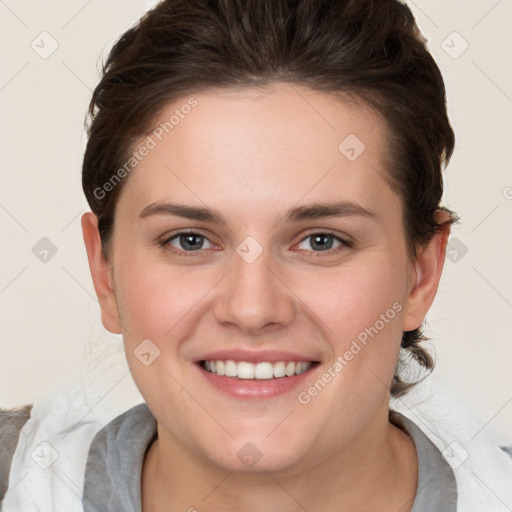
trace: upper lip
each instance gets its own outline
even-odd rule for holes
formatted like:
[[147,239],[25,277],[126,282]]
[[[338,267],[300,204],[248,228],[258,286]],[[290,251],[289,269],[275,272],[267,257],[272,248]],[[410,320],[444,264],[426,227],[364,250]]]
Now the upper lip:
[[281,361],[288,362],[293,361],[297,362],[301,361],[308,362],[315,362],[319,361],[315,357],[310,357],[287,351],[265,350],[225,349],[209,352],[194,360],[197,363],[206,360],[228,360],[249,362],[255,364],[261,362],[276,362]]

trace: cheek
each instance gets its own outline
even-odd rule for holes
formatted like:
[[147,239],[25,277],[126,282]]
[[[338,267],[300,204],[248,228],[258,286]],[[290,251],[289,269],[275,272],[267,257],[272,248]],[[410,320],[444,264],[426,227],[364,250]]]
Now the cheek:
[[139,337],[161,340],[170,336],[175,326],[189,315],[208,289],[212,287],[205,273],[197,269],[193,270],[167,266],[159,263],[137,261],[127,262],[118,266],[118,275],[122,277],[118,286],[120,293],[119,307],[122,323],[130,338]]
[[369,397],[374,397],[375,404],[384,399],[388,386],[393,376],[399,354],[402,334],[402,322],[407,284],[404,274],[405,260],[401,261],[397,254],[394,259],[383,254],[379,255],[375,254],[372,259],[374,263],[366,262],[344,267],[318,280],[314,286],[309,288],[309,293],[304,287],[301,293],[309,309],[315,313],[321,321],[316,321],[317,325],[324,326],[324,333],[329,342],[335,367],[331,367],[331,374],[336,376],[333,380],[334,384],[324,396],[322,400],[336,411],[344,404],[367,403],[370,408]]
[[[298,294],[311,311],[324,323],[330,338],[335,340],[335,348],[341,350],[345,349],[346,343],[376,324],[379,330],[388,332],[393,329],[395,333],[401,331],[401,310],[403,310],[407,285],[402,265],[395,264],[388,258],[375,255],[373,264],[359,263],[342,267],[323,274],[316,274],[315,279],[310,278],[307,286],[299,284],[301,280],[297,280],[296,287]],[[380,319],[384,314],[384,320]],[[383,320],[386,328],[382,324]]]
[[119,263],[116,269],[117,276],[116,287],[119,291],[118,306],[122,325],[126,358],[133,378],[144,399],[153,410],[161,410],[170,398],[181,403],[181,410],[185,414],[190,404],[186,399],[179,399],[183,391],[179,383],[183,378],[183,369],[180,363],[180,344],[194,330],[194,316],[201,303],[201,299],[212,286],[201,272],[179,269],[147,260],[138,261],[134,258]]

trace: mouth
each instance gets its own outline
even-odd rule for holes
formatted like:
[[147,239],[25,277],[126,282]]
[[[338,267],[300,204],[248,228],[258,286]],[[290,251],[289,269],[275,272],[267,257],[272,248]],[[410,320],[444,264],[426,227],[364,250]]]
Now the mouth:
[[201,360],[198,364],[207,372],[220,376],[224,376],[229,378],[247,380],[263,380],[280,379],[302,374],[306,372],[316,365],[321,364],[317,361],[275,361],[277,362],[266,361],[255,363],[245,361],[223,360],[219,359],[217,360]]
[[276,360],[278,356],[274,355],[271,361],[261,359],[250,361],[243,360],[210,358],[197,361],[195,365],[207,386],[209,391],[220,392],[222,396],[245,400],[266,400],[281,396],[285,396],[295,390],[301,385],[306,388],[305,379],[313,379],[314,371],[322,364],[316,360],[284,359]]

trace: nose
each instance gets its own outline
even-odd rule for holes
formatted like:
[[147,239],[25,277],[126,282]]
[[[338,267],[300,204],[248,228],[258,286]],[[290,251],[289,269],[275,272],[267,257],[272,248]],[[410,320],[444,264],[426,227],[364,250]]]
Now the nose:
[[268,252],[264,251],[252,262],[247,261],[236,252],[233,257],[233,267],[223,280],[214,308],[215,317],[220,324],[234,324],[246,334],[257,334],[270,329],[274,329],[292,322],[295,316],[295,295],[286,285],[285,277],[276,265],[272,265],[271,257],[267,256]]

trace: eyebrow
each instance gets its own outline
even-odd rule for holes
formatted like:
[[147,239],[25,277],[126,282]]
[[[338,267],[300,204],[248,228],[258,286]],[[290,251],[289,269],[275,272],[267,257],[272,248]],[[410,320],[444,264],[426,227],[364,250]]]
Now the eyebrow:
[[[296,207],[289,210],[284,217],[284,222],[289,223],[325,218],[334,217],[362,216],[372,218],[378,217],[373,211],[358,204],[350,201],[343,201],[332,203],[315,203]],[[171,202],[167,202],[163,203],[155,202],[143,209],[138,218],[145,218],[156,215],[173,215],[195,220],[210,222],[226,226],[226,222],[220,213],[214,209]]]

